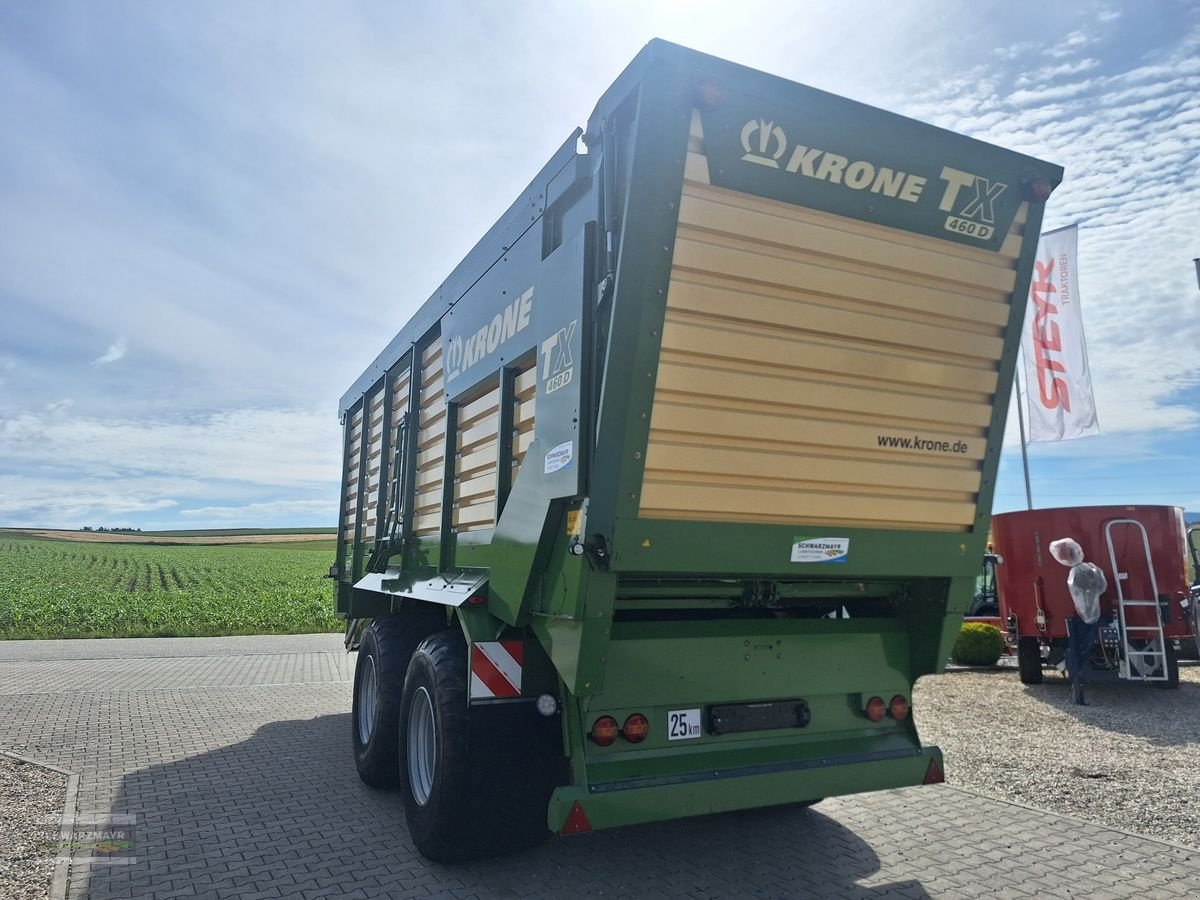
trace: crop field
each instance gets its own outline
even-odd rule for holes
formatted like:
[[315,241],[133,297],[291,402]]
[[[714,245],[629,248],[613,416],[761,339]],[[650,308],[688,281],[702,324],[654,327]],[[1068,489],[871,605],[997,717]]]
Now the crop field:
[[93,543],[39,539],[6,533],[0,536],[0,638],[199,636],[263,633],[299,633],[341,630],[341,624],[333,617],[331,583],[324,577],[333,559],[334,541],[309,540],[298,543],[271,543],[218,546]]

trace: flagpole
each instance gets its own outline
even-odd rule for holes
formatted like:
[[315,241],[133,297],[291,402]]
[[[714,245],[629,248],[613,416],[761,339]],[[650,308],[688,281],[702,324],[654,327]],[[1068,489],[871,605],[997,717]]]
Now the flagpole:
[[1021,394],[1021,378],[1020,373],[1024,364],[1023,353],[1016,368],[1016,387],[1017,395],[1016,399],[1019,419],[1021,448],[1027,505],[1027,509],[1033,510],[1030,476],[1027,452],[1027,445],[1023,405]]

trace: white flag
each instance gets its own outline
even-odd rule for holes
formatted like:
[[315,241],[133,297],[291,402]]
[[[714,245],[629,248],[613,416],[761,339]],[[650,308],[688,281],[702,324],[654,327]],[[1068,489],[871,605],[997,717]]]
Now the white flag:
[[1029,441],[1059,441],[1094,435],[1099,432],[1086,349],[1080,305],[1077,265],[1077,226],[1071,226],[1041,235],[1031,281],[1022,345],[1025,362],[1029,419]]

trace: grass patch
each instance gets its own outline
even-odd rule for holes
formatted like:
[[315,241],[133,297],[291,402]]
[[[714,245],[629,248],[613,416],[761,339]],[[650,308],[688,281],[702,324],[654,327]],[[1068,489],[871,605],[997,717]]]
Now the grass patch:
[[77,543],[21,537],[10,533],[0,536],[0,639],[98,637],[191,636],[341,631],[343,625],[333,616],[332,583],[324,577],[333,560],[334,540],[212,546]]

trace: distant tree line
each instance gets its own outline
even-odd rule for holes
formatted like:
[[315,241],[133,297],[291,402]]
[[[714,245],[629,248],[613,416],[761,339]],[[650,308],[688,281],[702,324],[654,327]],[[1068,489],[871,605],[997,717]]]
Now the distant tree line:
[[83,526],[81,530],[85,532],[112,533],[137,533],[142,532],[140,528],[125,527]]

